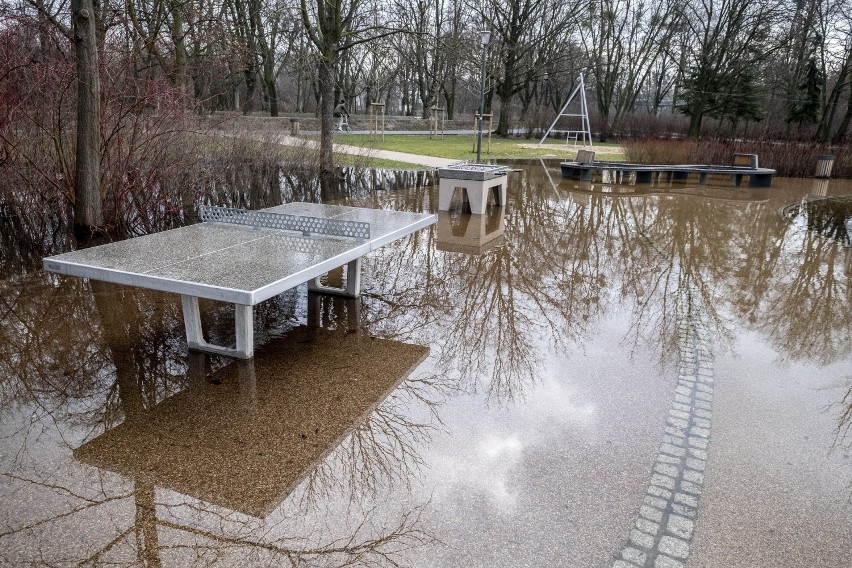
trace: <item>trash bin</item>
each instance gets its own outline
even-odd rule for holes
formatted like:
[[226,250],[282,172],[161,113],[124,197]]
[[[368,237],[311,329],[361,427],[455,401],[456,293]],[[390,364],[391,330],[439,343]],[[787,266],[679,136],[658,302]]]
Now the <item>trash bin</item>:
[[299,134],[300,122],[299,118],[292,118],[290,119],[291,125],[291,135],[294,136],[298,136]]
[[834,155],[821,155],[818,159],[815,177],[820,178],[828,178],[830,177],[834,159]]

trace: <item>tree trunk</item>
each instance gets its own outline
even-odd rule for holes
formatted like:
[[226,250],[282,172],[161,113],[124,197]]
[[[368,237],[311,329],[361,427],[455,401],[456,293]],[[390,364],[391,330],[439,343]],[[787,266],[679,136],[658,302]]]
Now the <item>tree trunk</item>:
[[322,179],[333,174],[333,130],[334,122],[333,111],[335,104],[333,71],[336,67],[336,57],[333,51],[324,55],[318,65],[319,88],[321,95],[319,114],[321,119],[320,156],[320,173]]
[[845,114],[832,140],[834,144],[839,144],[843,142],[846,137],[847,132],[849,128],[850,122],[852,122],[852,94],[850,94]]
[[90,234],[104,224],[100,191],[100,157],[101,153],[100,126],[100,92],[98,56],[96,32],[96,17],[92,0],[72,0],[71,10],[76,59],[78,96],[77,107],[77,131],[74,218],[75,232]]

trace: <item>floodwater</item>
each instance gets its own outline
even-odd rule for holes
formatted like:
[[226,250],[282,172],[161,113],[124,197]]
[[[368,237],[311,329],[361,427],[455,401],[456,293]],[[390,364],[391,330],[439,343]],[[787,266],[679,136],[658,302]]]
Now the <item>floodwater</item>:
[[[852,197],[852,182],[777,178],[771,189],[678,186],[652,189],[561,180],[556,165],[527,161],[510,178],[508,203],[482,217],[442,212],[436,225],[367,256],[359,300],[313,296],[302,285],[255,308],[255,361],[238,363],[186,351],[179,297],[43,273],[32,256],[3,237],[4,277],[0,285],[0,565],[5,566],[527,566],[609,567],[625,553],[635,567],[671,558],[670,566],[852,566],[852,249],[848,240],[849,220],[795,207],[784,220],[779,210],[813,196]],[[641,527],[661,443],[673,436],[671,413],[693,336],[687,333],[700,319],[702,366],[711,357],[712,371],[697,374],[713,392],[699,398],[712,423],[705,433],[701,488],[687,531],[675,532],[689,553],[664,545],[665,522],[645,549],[630,540]],[[435,212],[437,188],[417,182],[409,189],[357,191],[332,201],[349,205]],[[233,318],[227,305],[202,303],[204,323],[216,343],[232,341]],[[296,195],[283,191],[269,202],[257,199],[244,205],[263,207]]]

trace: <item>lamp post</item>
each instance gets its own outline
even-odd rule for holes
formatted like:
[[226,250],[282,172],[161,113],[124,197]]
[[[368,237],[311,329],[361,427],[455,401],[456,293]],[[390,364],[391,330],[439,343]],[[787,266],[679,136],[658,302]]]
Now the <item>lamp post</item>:
[[482,124],[485,104],[484,98],[485,78],[487,47],[491,34],[490,30],[484,29],[479,31],[482,47],[481,79],[480,92],[480,106],[478,122],[477,145],[477,163],[481,163]]

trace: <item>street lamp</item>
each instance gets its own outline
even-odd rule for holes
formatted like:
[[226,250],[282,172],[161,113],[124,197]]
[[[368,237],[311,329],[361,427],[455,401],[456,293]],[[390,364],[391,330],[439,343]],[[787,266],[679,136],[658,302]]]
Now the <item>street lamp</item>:
[[477,163],[481,163],[482,126],[485,102],[484,99],[485,77],[487,50],[487,45],[490,39],[491,31],[486,29],[479,31],[482,47],[481,79],[480,92],[480,106],[478,122],[477,145]]

